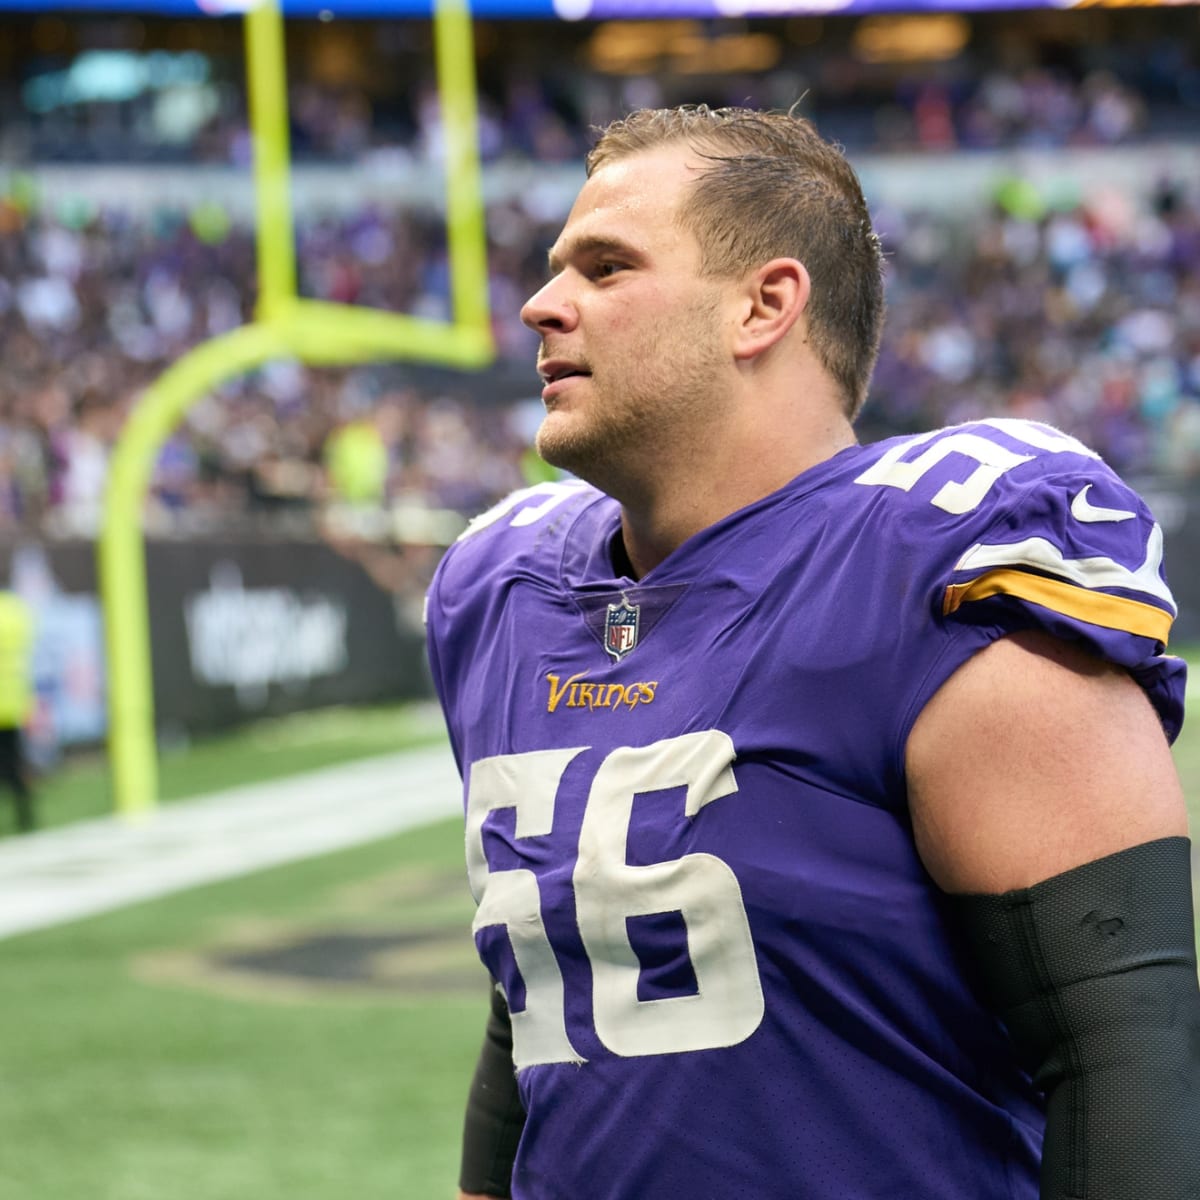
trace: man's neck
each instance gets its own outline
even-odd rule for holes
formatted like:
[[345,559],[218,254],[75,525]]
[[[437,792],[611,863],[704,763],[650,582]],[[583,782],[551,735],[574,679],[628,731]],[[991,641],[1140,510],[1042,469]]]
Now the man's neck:
[[683,478],[668,470],[655,476],[653,486],[643,489],[636,498],[617,496],[622,506],[622,535],[625,553],[634,578],[642,578],[696,533],[777,491],[799,475],[857,442],[848,422],[838,421],[811,442],[760,446],[757,452],[713,456],[702,469],[691,468]]

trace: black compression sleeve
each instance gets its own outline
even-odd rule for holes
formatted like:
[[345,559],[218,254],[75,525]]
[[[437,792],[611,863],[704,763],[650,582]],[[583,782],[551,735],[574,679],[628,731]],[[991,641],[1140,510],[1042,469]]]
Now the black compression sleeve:
[[506,1198],[510,1196],[512,1169],[525,1120],[525,1114],[518,1091],[513,1063],[511,1020],[504,997],[498,988],[493,987],[491,1009],[480,1054],[468,1097],[464,1126],[459,1186],[462,1191]]
[[1047,1123],[1041,1182],[1041,1200],[1200,1200],[1200,1007],[1192,909],[1189,841],[1177,836],[1146,843],[1071,870],[1028,888],[1000,895],[951,897],[983,973],[984,986],[1047,1101]]

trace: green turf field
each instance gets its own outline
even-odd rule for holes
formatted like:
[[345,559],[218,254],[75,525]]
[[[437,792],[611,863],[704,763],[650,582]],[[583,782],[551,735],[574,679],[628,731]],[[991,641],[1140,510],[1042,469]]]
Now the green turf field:
[[[463,878],[461,829],[453,820],[374,844],[184,893],[53,930],[0,942],[0,1196],[17,1200],[191,1200],[435,1200],[453,1195],[461,1104],[482,1028],[485,991],[470,941],[471,904]],[[166,755],[162,773],[174,796],[387,750],[434,736],[428,713],[381,709],[367,714],[323,714],[263,726]],[[103,809],[100,799],[76,794],[103,786],[98,764],[78,764],[48,816],[54,823]],[[1200,720],[1184,731],[1176,754],[1200,830]]]
[[[185,893],[49,931],[0,942],[0,1196],[17,1200],[276,1200],[452,1196],[463,1091],[482,1031],[487,992],[469,935],[472,903],[465,887],[461,829],[452,821],[416,833]],[[164,753],[161,765],[164,801],[428,743],[440,737],[440,719],[426,706],[336,710],[271,721]],[[39,810],[46,827],[104,814],[111,809],[103,760],[84,756],[39,783]],[[3,804],[0,830],[11,830],[11,811]]]
[[380,843],[193,891],[49,931],[0,942],[0,1129],[0,1196],[32,1200],[195,1200],[435,1197],[452,1195],[461,1100],[482,1028],[486,992],[470,939],[471,902],[462,881],[461,832],[453,821]]

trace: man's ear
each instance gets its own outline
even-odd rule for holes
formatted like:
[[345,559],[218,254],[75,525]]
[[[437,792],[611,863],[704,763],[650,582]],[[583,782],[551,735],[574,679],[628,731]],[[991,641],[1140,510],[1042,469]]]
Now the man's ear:
[[776,258],[756,269],[745,277],[739,313],[740,318],[735,332],[734,357],[743,360],[754,358],[780,341],[793,327],[805,311],[811,290],[810,276],[802,262],[792,258]]

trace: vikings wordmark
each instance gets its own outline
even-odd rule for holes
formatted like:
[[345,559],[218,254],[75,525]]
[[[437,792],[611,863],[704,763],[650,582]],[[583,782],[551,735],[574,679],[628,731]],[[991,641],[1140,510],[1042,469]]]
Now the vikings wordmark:
[[658,681],[642,681],[625,684],[619,683],[601,683],[585,680],[586,672],[579,672],[564,680],[557,674],[548,672],[546,678],[549,688],[547,711],[553,713],[566,701],[565,708],[607,709],[616,710],[622,707],[632,709],[641,704],[650,704],[655,699]]

